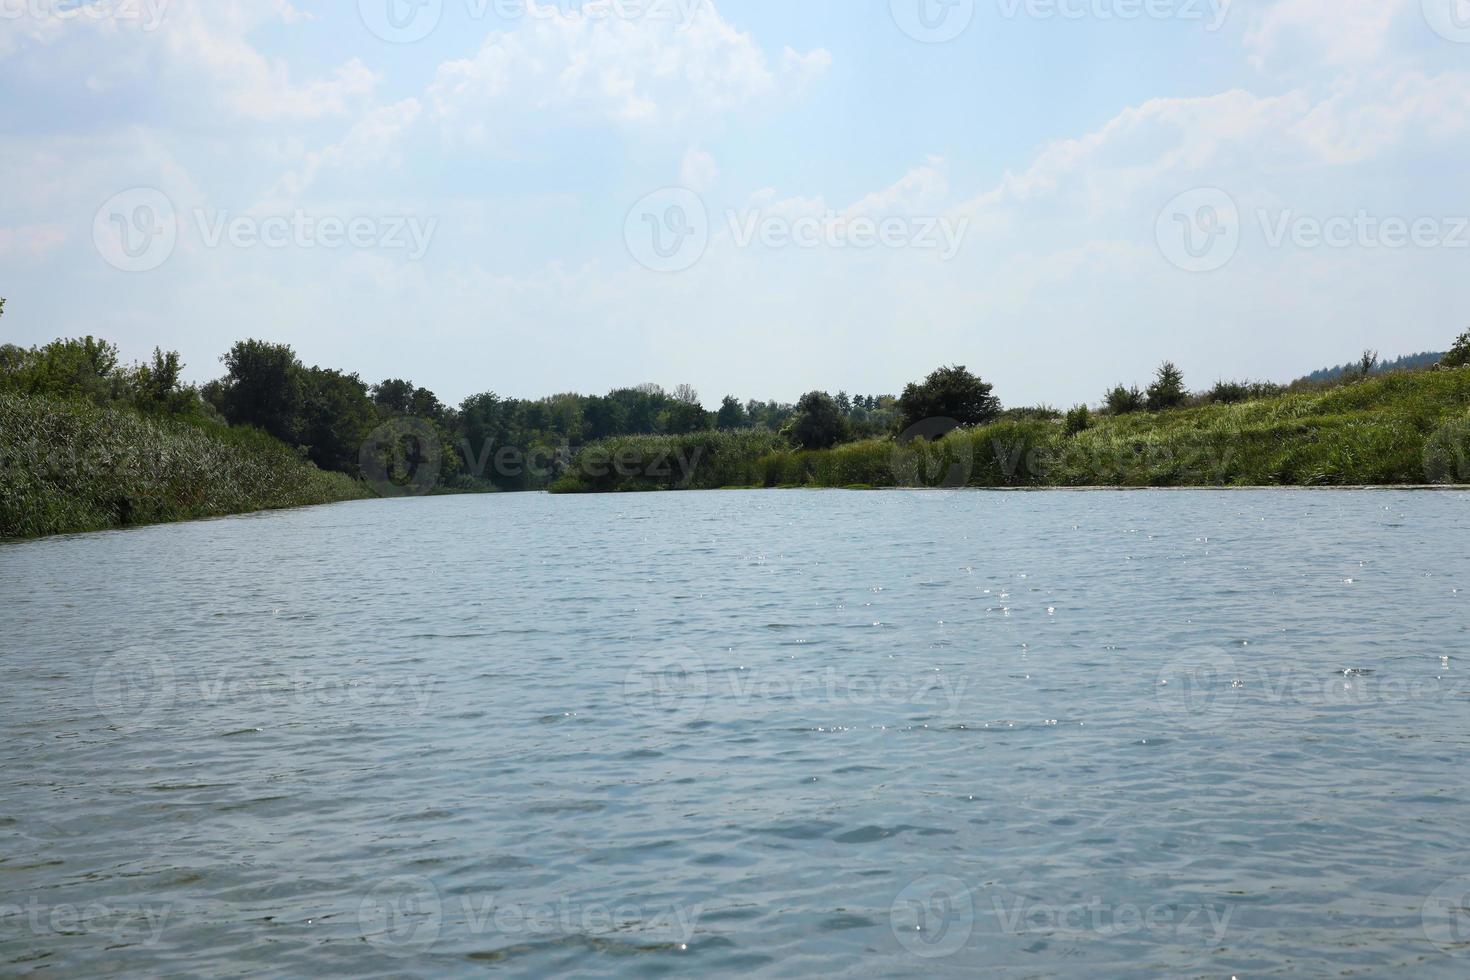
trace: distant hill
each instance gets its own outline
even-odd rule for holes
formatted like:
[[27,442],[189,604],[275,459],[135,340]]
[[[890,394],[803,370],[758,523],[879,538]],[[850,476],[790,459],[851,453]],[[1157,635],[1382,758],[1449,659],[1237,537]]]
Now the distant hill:
[[[1371,374],[1378,375],[1400,370],[1411,370],[1428,368],[1442,360],[1445,352],[1423,352],[1403,356],[1391,361],[1382,361]],[[1358,369],[1358,362],[1354,361],[1346,364],[1317,370],[1297,380],[1314,383],[1334,381],[1347,374],[1356,373]]]

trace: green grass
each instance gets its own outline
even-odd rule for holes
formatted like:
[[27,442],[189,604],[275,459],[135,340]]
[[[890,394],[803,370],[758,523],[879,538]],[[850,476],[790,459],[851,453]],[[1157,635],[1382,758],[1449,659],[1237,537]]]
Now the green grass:
[[101,408],[86,402],[53,399],[0,391],[0,537],[27,537],[193,519],[370,497],[367,487],[344,474],[324,472],[298,458],[287,446],[257,431],[146,417],[128,409]]
[[[1470,483],[1470,369],[1392,374],[1323,391],[1291,394],[1230,405],[1208,405],[1153,414],[1093,417],[1090,428],[1069,437],[1062,421],[1010,420],[957,432],[932,443],[918,441],[902,446],[888,439],[852,443],[817,452],[765,447],[745,434],[730,434],[708,467],[700,460],[687,488],[734,486],[789,487],[1036,487],[1329,486],[1381,484]],[[611,477],[591,482],[573,475],[561,489],[604,490],[650,489],[649,481]],[[647,436],[649,443],[671,448],[674,443]]]

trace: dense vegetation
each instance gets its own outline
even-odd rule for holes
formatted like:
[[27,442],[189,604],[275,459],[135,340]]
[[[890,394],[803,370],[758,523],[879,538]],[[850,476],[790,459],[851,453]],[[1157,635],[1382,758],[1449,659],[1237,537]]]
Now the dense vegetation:
[[726,398],[709,412],[690,386],[621,388],[600,396],[562,394],[528,401],[481,392],[451,408],[433,392],[400,378],[368,384],[355,374],[303,364],[289,345],[243,340],[222,355],[223,375],[199,388],[184,383],[178,354],[156,350],[147,364],[122,365],[114,345],[89,337],[27,349],[0,345],[0,537],[100,528],[385,494],[534,489],[585,492],[763,486],[1145,486],[1465,482],[1470,391],[1470,330],[1438,363],[1425,368],[1423,354],[1384,365],[1371,350],[1352,364],[1283,384],[1221,381],[1204,391],[1190,391],[1178,366],[1166,360],[1147,385],[1118,384],[1096,406],[1003,408],[991,386],[962,366],[943,366],[896,397],[808,392],[793,404]]
[[150,417],[125,408],[101,407],[80,400],[28,395],[0,389],[0,538],[98,530],[121,526],[172,521],[344,500],[367,495],[362,485],[344,474],[325,472],[299,458],[281,443],[257,431]]
[[[1233,404],[1201,404],[1164,412],[1071,416],[1063,420],[1003,420],[955,430],[935,440],[864,440],[820,451],[786,448],[748,457],[737,467],[734,446],[722,454],[719,468],[697,467],[682,486],[701,489],[726,486],[909,487],[1233,486],[1470,483],[1470,369],[1383,375],[1319,393],[1288,394]],[[568,476],[557,490],[635,489],[605,480],[596,485]],[[644,451],[675,454],[685,447],[675,440],[649,440]],[[579,472],[584,460],[577,458],[570,471]]]
[[[801,443],[746,457],[743,468],[733,466],[739,447],[725,446],[718,469],[696,470],[680,484],[693,489],[732,486],[902,487],[1235,486],[1470,483],[1470,369],[1469,331],[1430,368],[1383,371],[1373,351],[1327,380],[1304,378],[1287,385],[1252,382],[1218,382],[1206,391],[1191,394],[1177,365],[1165,361],[1147,388],[1120,384],[1105,394],[1102,409],[1081,405],[1064,414],[1044,407],[1001,411],[993,401],[971,414],[960,405],[980,405],[979,382],[961,368],[942,369],[899,399],[903,433],[830,445]],[[565,491],[643,488],[605,476],[596,482],[579,477],[585,461],[578,455],[555,490]],[[645,451],[676,455],[687,447],[671,439],[645,442]],[[942,401],[925,400],[955,383],[961,389]]]

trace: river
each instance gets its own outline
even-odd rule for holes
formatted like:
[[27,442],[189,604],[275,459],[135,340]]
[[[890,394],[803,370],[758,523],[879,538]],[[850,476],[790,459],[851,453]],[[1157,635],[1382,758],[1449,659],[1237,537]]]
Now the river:
[[1170,492],[740,492],[557,498],[533,494],[375,501],[0,545],[0,729],[0,973],[355,976],[526,975],[1205,976],[1470,974],[1470,792],[1464,774],[1470,739],[1470,496],[1462,492],[1268,491]]

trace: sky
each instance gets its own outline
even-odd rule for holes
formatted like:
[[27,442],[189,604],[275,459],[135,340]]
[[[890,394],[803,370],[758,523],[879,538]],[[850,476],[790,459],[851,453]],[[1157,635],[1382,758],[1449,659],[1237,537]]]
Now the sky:
[[1176,360],[1196,389],[1223,378],[1286,380],[1376,347],[1386,356],[1447,346],[1470,322],[1470,0],[586,0],[0,0],[0,295],[8,299],[0,341],[27,345],[85,333],[114,340],[129,360],[161,347],[180,351],[195,382],[220,375],[219,355],[246,336],[291,344],[305,363],[415,381],[452,403],[483,390],[516,397],[688,382],[714,407],[722,395],[791,401],[808,389],[893,394],[941,364],[962,363],[992,383],[1005,405],[1096,403],[1113,383],[1145,383],[1161,359]]

